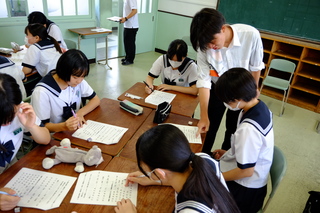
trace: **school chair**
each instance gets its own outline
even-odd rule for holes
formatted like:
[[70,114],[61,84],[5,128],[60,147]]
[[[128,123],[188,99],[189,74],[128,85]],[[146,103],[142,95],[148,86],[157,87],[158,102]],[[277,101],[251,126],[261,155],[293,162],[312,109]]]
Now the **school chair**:
[[275,145],[274,147],[273,161],[272,163],[270,171],[271,185],[272,186],[271,191],[267,200],[265,204],[262,209],[260,209],[258,213],[261,213],[265,211],[274,195],[278,187],[286,172],[287,168],[287,162],[283,152],[277,147]]
[[64,39],[64,40],[66,44],[68,49],[77,49],[77,43],[76,42],[72,40]]
[[[279,116],[280,117],[284,114],[285,105],[287,102],[290,89],[290,84],[293,74],[295,70],[296,66],[293,62],[283,59],[273,59],[271,62],[267,72],[266,76],[263,81],[260,90],[260,94],[263,87],[264,86],[266,86],[281,90],[283,90],[283,96],[282,103]],[[289,76],[284,74],[282,73],[289,73]],[[269,71],[272,70],[271,72]]]

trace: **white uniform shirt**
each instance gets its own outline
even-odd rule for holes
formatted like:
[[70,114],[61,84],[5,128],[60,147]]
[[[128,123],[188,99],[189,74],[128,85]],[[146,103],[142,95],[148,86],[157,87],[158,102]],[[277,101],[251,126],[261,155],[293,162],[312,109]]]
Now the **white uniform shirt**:
[[68,106],[75,105],[75,111],[80,110],[81,98],[85,98],[92,99],[96,94],[87,82],[84,80],[78,85],[75,87],[71,87],[69,85],[66,89],[62,90],[60,88],[49,72],[37,85],[31,97],[31,103],[37,115],[41,120],[44,124],[48,122],[53,123],[59,123],[65,121],[63,117],[63,108]]
[[220,76],[229,69],[237,67],[241,67],[253,72],[262,70],[264,68],[263,55],[263,47],[261,38],[258,30],[251,26],[243,24],[235,24],[230,26],[233,31],[233,39],[230,44],[228,48],[223,47],[222,49],[216,50],[212,49],[208,49],[204,52],[199,50],[197,56],[198,73],[199,73],[197,84],[197,88],[211,88],[211,81],[216,82],[219,77],[214,77],[210,76],[211,64]]
[[[126,0],[124,1],[123,12],[123,17],[126,17],[131,13],[132,9],[137,9],[137,0]],[[134,16],[130,18],[125,22],[124,23],[124,28],[139,28],[138,15],[138,11]]]
[[67,49],[67,46],[64,40],[60,29],[56,24],[52,22],[48,27],[47,30],[48,34],[52,37],[59,43],[62,48]]
[[[5,147],[8,152],[6,154],[1,151],[0,152],[0,167],[5,167],[16,155],[21,145],[23,138],[23,134],[25,130],[25,128],[20,122],[20,121],[16,115],[13,120],[10,124],[10,125],[0,127],[0,140],[1,144]],[[35,124],[39,126],[40,126],[41,122],[39,118],[37,118]],[[5,158],[6,155],[9,158]]]
[[1,56],[0,57],[0,73],[4,73],[12,76],[17,82],[20,88],[22,95],[22,99],[25,99],[26,97],[26,91],[24,85],[22,81],[25,77],[24,73],[19,68],[15,63],[5,57]]
[[222,173],[236,168],[245,169],[254,167],[254,172],[252,176],[243,178],[234,181],[241,185],[248,188],[260,188],[266,185],[268,180],[268,176],[273,158],[274,142],[274,138],[272,118],[272,114],[265,104],[261,100],[258,104],[243,114],[243,110],[239,115],[237,129],[231,138],[231,148],[220,158],[220,166]]
[[162,55],[153,63],[152,67],[149,72],[148,75],[154,78],[158,78],[161,73],[161,77],[162,83],[173,85],[188,87],[193,85],[196,84],[197,78],[197,66],[193,60],[189,58],[186,57],[182,64],[181,64],[177,70],[173,70],[167,57],[167,55]]
[[50,71],[56,68],[56,65],[59,58],[61,54],[57,51],[52,42],[53,41],[47,40],[43,40],[36,43],[34,44],[29,47],[25,56],[22,62],[22,67],[27,67],[33,69],[35,68],[39,74],[43,77],[44,76]]

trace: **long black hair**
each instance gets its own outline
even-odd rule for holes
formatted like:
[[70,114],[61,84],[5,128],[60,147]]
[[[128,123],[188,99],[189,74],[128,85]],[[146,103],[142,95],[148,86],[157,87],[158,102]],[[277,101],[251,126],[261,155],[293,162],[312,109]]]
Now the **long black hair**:
[[174,172],[183,173],[189,168],[191,160],[193,170],[179,193],[183,193],[184,197],[189,200],[203,200],[209,207],[214,209],[218,212],[239,212],[236,204],[230,194],[218,178],[214,170],[207,160],[194,154],[191,150],[187,139],[183,132],[173,125],[165,124],[151,128],[139,137],[136,146],[136,151],[139,169],[147,176],[146,172],[141,165],[142,163],[146,164],[149,168],[151,170],[158,168],[166,169]]
[[190,39],[193,47],[195,51],[197,51],[199,47],[201,51],[205,51],[207,48],[207,44],[211,42],[214,38],[214,35],[221,32],[222,27],[226,22],[224,16],[218,11],[212,8],[203,8],[202,10],[196,13],[192,20],[190,28]]
[[15,110],[15,106],[19,105],[20,104],[22,100],[22,96],[20,88],[15,79],[11,76],[7,74],[0,73],[0,112],[1,110],[0,117],[0,126],[5,125],[12,121],[14,119],[16,111]]
[[27,35],[28,32],[34,36],[38,36],[42,39],[40,40],[45,40],[50,39],[53,43],[57,51],[62,54],[62,51],[59,44],[52,36],[48,35],[46,28],[41,24],[37,23],[33,23],[35,24],[30,24],[25,27],[25,34]]
[[241,99],[246,102],[250,102],[253,98],[257,97],[257,86],[255,80],[250,72],[244,68],[232,68],[230,69],[222,75],[221,75],[215,85],[215,92],[218,98],[223,102],[227,103],[235,101],[236,98],[238,100]]

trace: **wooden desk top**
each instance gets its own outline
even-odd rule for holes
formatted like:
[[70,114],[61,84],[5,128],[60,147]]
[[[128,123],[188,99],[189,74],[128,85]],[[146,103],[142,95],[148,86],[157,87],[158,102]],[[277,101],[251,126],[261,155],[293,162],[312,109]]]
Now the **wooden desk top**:
[[[153,123],[153,119],[155,114],[154,110],[148,117],[146,120],[126,145],[120,154],[121,157],[130,158],[128,159],[136,160],[136,150],[135,152],[136,143],[139,137],[145,132],[149,129],[159,124]],[[164,123],[171,123],[184,125],[188,125],[189,120],[190,121],[192,122],[192,126],[197,126],[199,120],[171,113],[165,121]],[[198,144],[190,143],[190,146],[193,152],[201,152],[202,148],[202,144]],[[201,136],[202,141],[204,141],[205,137],[205,133],[204,132]]]
[[[173,91],[164,91],[169,93],[176,94],[176,96],[171,103],[172,107],[171,109],[171,113],[173,113],[190,117],[192,117],[197,106],[199,102],[199,100],[198,96],[191,95]],[[150,95],[145,92],[145,84],[141,82],[138,82],[118,97],[118,100],[122,100],[126,99],[136,104],[154,109],[156,109],[156,107],[158,106],[147,103],[145,103],[145,99],[148,95]],[[124,95],[128,93],[142,97],[144,99],[132,99]]]
[[[45,145],[39,145],[13,165],[0,175],[0,187],[5,186],[16,174],[22,167],[26,167],[32,169],[69,176],[78,177],[80,174],[74,171],[75,164],[62,163],[51,168],[51,169],[47,170],[42,167],[42,160],[46,157],[45,153],[51,146],[55,145],[59,146],[61,142],[52,140],[49,145],[43,146]],[[45,212],[53,213],[60,212],[66,213],[70,213],[75,205],[80,206],[85,209],[86,205],[75,204],[71,204],[70,202],[76,183],[75,182],[61,204],[59,208],[52,209]],[[104,170],[108,163],[111,161],[112,157],[108,155],[103,154],[104,161],[99,165],[97,167],[93,166],[90,167],[85,165],[85,172],[96,170]],[[23,207],[21,212],[43,213],[44,211],[39,209],[29,208]],[[88,150],[88,149],[78,147],[79,149]],[[7,211],[6,212],[12,213],[15,211]],[[90,212],[88,211],[78,211],[81,212]],[[72,145],[73,148],[77,146]],[[47,157],[53,157],[52,155]]]
[[[174,191],[172,187],[164,186],[142,186],[138,185],[137,213],[150,213],[148,212],[156,213],[164,213],[173,212],[175,203]],[[128,173],[133,172],[139,170],[136,162],[131,160],[120,157],[114,157],[108,165],[104,170],[106,171],[123,172]],[[80,205],[76,205],[72,210],[79,213],[84,212],[114,212],[115,206],[109,206],[87,205],[86,206]],[[90,211],[86,211],[86,209],[90,209]]]
[[80,35],[86,36],[90,35],[103,34],[108,34],[112,33],[112,30],[104,31],[92,31],[92,29],[99,29],[95,27],[89,27],[87,28],[83,28],[67,29],[70,31],[76,33]]
[[117,155],[120,151],[131,138],[152,111],[152,110],[148,108],[144,108],[143,114],[137,116],[130,113],[120,108],[119,101],[105,98],[101,100],[100,106],[85,116],[85,120],[91,120],[117,126],[128,128],[126,132],[117,144],[107,145],[101,143],[89,142],[78,138],[72,137],[73,131],[66,131],[54,133],[53,136],[56,139],[61,140],[65,138],[69,138],[72,144],[88,148],[92,147],[94,145],[98,145],[102,152],[113,156]]

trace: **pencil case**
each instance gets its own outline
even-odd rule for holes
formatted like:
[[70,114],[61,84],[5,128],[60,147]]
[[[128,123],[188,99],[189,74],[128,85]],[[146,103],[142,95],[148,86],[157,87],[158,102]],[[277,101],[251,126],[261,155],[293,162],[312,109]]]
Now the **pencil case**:
[[143,109],[142,107],[135,104],[125,99],[126,100],[120,101],[120,108],[121,108],[135,115],[138,115],[143,113]]

